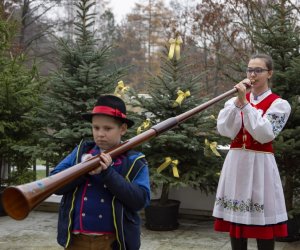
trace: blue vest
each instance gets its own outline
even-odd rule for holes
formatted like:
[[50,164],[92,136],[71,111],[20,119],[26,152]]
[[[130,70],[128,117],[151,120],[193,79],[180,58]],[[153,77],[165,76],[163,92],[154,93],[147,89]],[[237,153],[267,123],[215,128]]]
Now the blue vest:
[[[114,227],[113,232],[116,233],[117,239],[114,243],[113,250],[138,250],[140,247],[140,220],[138,211],[148,204],[150,200],[150,190],[148,174],[148,165],[143,154],[129,149],[124,155],[120,162],[115,162],[114,166],[109,168],[99,175],[105,182],[115,195],[117,193],[119,198],[113,197],[111,204],[111,208],[114,220]],[[63,195],[60,206],[57,233],[57,240],[60,245],[67,248],[72,240],[72,230],[78,226],[74,227],[75,209],[80,212],[81,203],[84,202],[84,188],[86,184],[92,182],[91,175],[85,174],[72,182],[57,190],[56,194]],[[96,143],[83,140],[78,146],[51,171],[51,176],[80,162],[83,154],[89,153]],[[134,182],[138,185],[126,185],[126,182]],[[79,189],[81,193],[77,201],[74,198],[78,196]],[[107,229],[95,229],[98,232]],[[76,222],[80,227],[80,219]],[[92,232],[94,229],[84,229]],[[104,195],[97,191],[98,195]],[[130,204],[128,207],[123,204]],[[95,180],[97,186],[99,182]],[[102,188],[105,188],[103,182]],[[100,180],[100,188],[101,186],[101,178]],[[120,172],[118,175],[116,171]]]

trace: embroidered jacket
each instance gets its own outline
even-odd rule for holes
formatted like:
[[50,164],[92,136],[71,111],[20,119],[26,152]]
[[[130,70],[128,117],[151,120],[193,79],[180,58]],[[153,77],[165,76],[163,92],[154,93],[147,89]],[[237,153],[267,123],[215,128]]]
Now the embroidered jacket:
[[[113,222],[117,240],[114,244],[113,249],[125,250],[136,250],[140,248],[140,219],[137,212],[148,204],[150,200],[150,191],[148,167],[144,154],[131,150],[127,152],[122,160],[122,164],[119,169],[120,173],[111,167],[100,173],[103,183],[111,193]],[[62,246],[66,248],[72,239],[71,234],[74,224],[75,198],[78,194],[79,187],[86,184],[88,180],[91,176],[87,174],[82,176],[60,189],[56,194],[63,195],[61,201],[59,213],[57,242]],[[88,152],[95,146],[95,142],[82,141],[79,146],[74,149],[70,154],[51,171],[51,175],[55,174],[75,165],[81,161],[82,155]]]

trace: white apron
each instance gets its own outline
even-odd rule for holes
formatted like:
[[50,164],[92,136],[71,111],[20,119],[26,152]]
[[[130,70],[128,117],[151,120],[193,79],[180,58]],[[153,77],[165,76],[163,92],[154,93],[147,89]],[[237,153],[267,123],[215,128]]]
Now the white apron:
[[[276,224],[287,220],[287,216],[283,191],[279,172],[273,154],[242,149],[230,149],[226,157],[220,176],[213,213],[214,217],[223,219],[231,222],[249,225],[263,225]],[[287,101],[280,98],[274,101],[262,118],[260,111],[248,104],[241,110],[234,105],[235,97],[225,103],[225,107],[219,113],[217,125],[220,134],[234,139],[241,128],[242,124],[241,111],[243,112],[245,128],[255,140],[261,143],[265,143],[273,140],[283,128],[288,118],[291,108]],[[254,104],[258,103],[270,94],[271,94],[271,89],[254,100],[252,93],[250,96],[250,102]]]

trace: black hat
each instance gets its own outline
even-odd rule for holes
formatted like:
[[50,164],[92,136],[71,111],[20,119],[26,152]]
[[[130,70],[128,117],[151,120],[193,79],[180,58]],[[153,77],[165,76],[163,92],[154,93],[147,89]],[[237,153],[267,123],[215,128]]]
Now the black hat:
[[91,113],[82,114],[82,117],[86,120],[90,122],[92,121],[93,114],[94,115],[105,115],[117,118],[128,125],[128,129],[134,125],[134,122],[126,118],[126,106],[123,100],[116,96],[112,95],[103,95],[98,99]]

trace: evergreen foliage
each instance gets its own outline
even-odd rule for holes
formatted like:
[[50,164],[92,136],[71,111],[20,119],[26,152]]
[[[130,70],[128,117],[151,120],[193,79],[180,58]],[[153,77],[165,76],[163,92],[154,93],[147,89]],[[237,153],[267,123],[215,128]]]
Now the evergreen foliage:
[[[149,163],[152,185],[153,188],[162,185],[162,191],[160,201],[163,204],[168,201],[169,188],[177,186],[190,186],[206,192],[210,192],[215,190],[218,179],[218,173],[222,164],[223,158],[215,156],[205,143],[205,139],[211,141],[219,141],[219,137],[215,129],[216,122],[211,110],[206,110],[178,125],[177,127],[164,133],[142,145],[140,149],[146,156]],[[174,57],[171,61],[168,57],[168,48],[166,47],[161,58],[160,74],[152,77],[149,81],[149,86],[148,95],[139,95],[135,94],[133,100],[133,105],[139,107],[141,112],[136,119],[137,126],[141,125],[147,118],[151,120],[151,126],[166,120],[171,117],[175,117],[197,106],[207,100],[203,99],[199,99],[201,88],[201,79],[202,75],[196,75],[190,74],[192,65],[186,63],[187,58],[182,57],[178,60]],[[165,161],[166,157],[171,157],[172,161],[178,160],[178,166],[179,177],[175,177],[173,173],[174,164],[172,163],[160,172],[156,171]],[[174,105],[178,97],[179,90],[185,93],[189,90],[191,95],[186,97],[180,104]]]
[[[17,24],[14,22],[8,22],[2,14],[1,10],[0,29],[1,34],[0,41],[0,171],[4,162],[9,167],[13,166],[15,170],[10,177],[7,184],[19,184],[32,181],[34,177],[32,173],[29,169],[33,161],[32,155],[25,148],[36,143],[36,138],[33,134],[37,128],[36,124],[25,117],[34,115],[33,109],[39,104],[39,92],[41,87],[41,83],[38,76],[36,67],[27,68],[25,64],[25,54],[18,54],[16,50],[11,46]],[[0,180],[1,185],[2,180]]]
[[274,62],[274,73],[272,83],[272,91],[278,94],[283,98],[289,101],[292,107],[292,111],[288,121],[284,129],[276,139],[275,144],[275,154],[278,165],[283,178],[284,188],[287,210],[292,210],[294,205],[294,199],[300,192],[300,171],[299,167],[300,157],[300,110],[299,106],[300,100],[300,53],[299,49],[300,45],[300,28],[295,11],[298,12],[294,5],[290,5],[289,1],[282,0],[277,3],[271,3],[267,6],[270,14],[265,17],[253,15],[255,17],[254,20],[255,29],[251,29],[253,40],[257,50],[271,55]]
[[120,68],[113,68],[111,64],[106,65],[111,55],[111,47],[107,46],[98,49],[98,41],[95,37],[95,33],[91,31],[94,23],[95,13],[90,13],[95,3],[89,0],[82,0],[75,4],[77,8],[77,18],[75,24],[75,42],[60,39],[59,42],[61,50],[60,67],[51,78],[43,96],[44,106],[39,110],[38,121],[41,123],[44,130],[40,140],[41,157],[53,166],[68,153],[81,138],[91,136],[91,127],[89,123],[82,120],[81,114],[90,111],[101,94],[107,94],[112,93],[118,81],[124,74],[124,70]]

